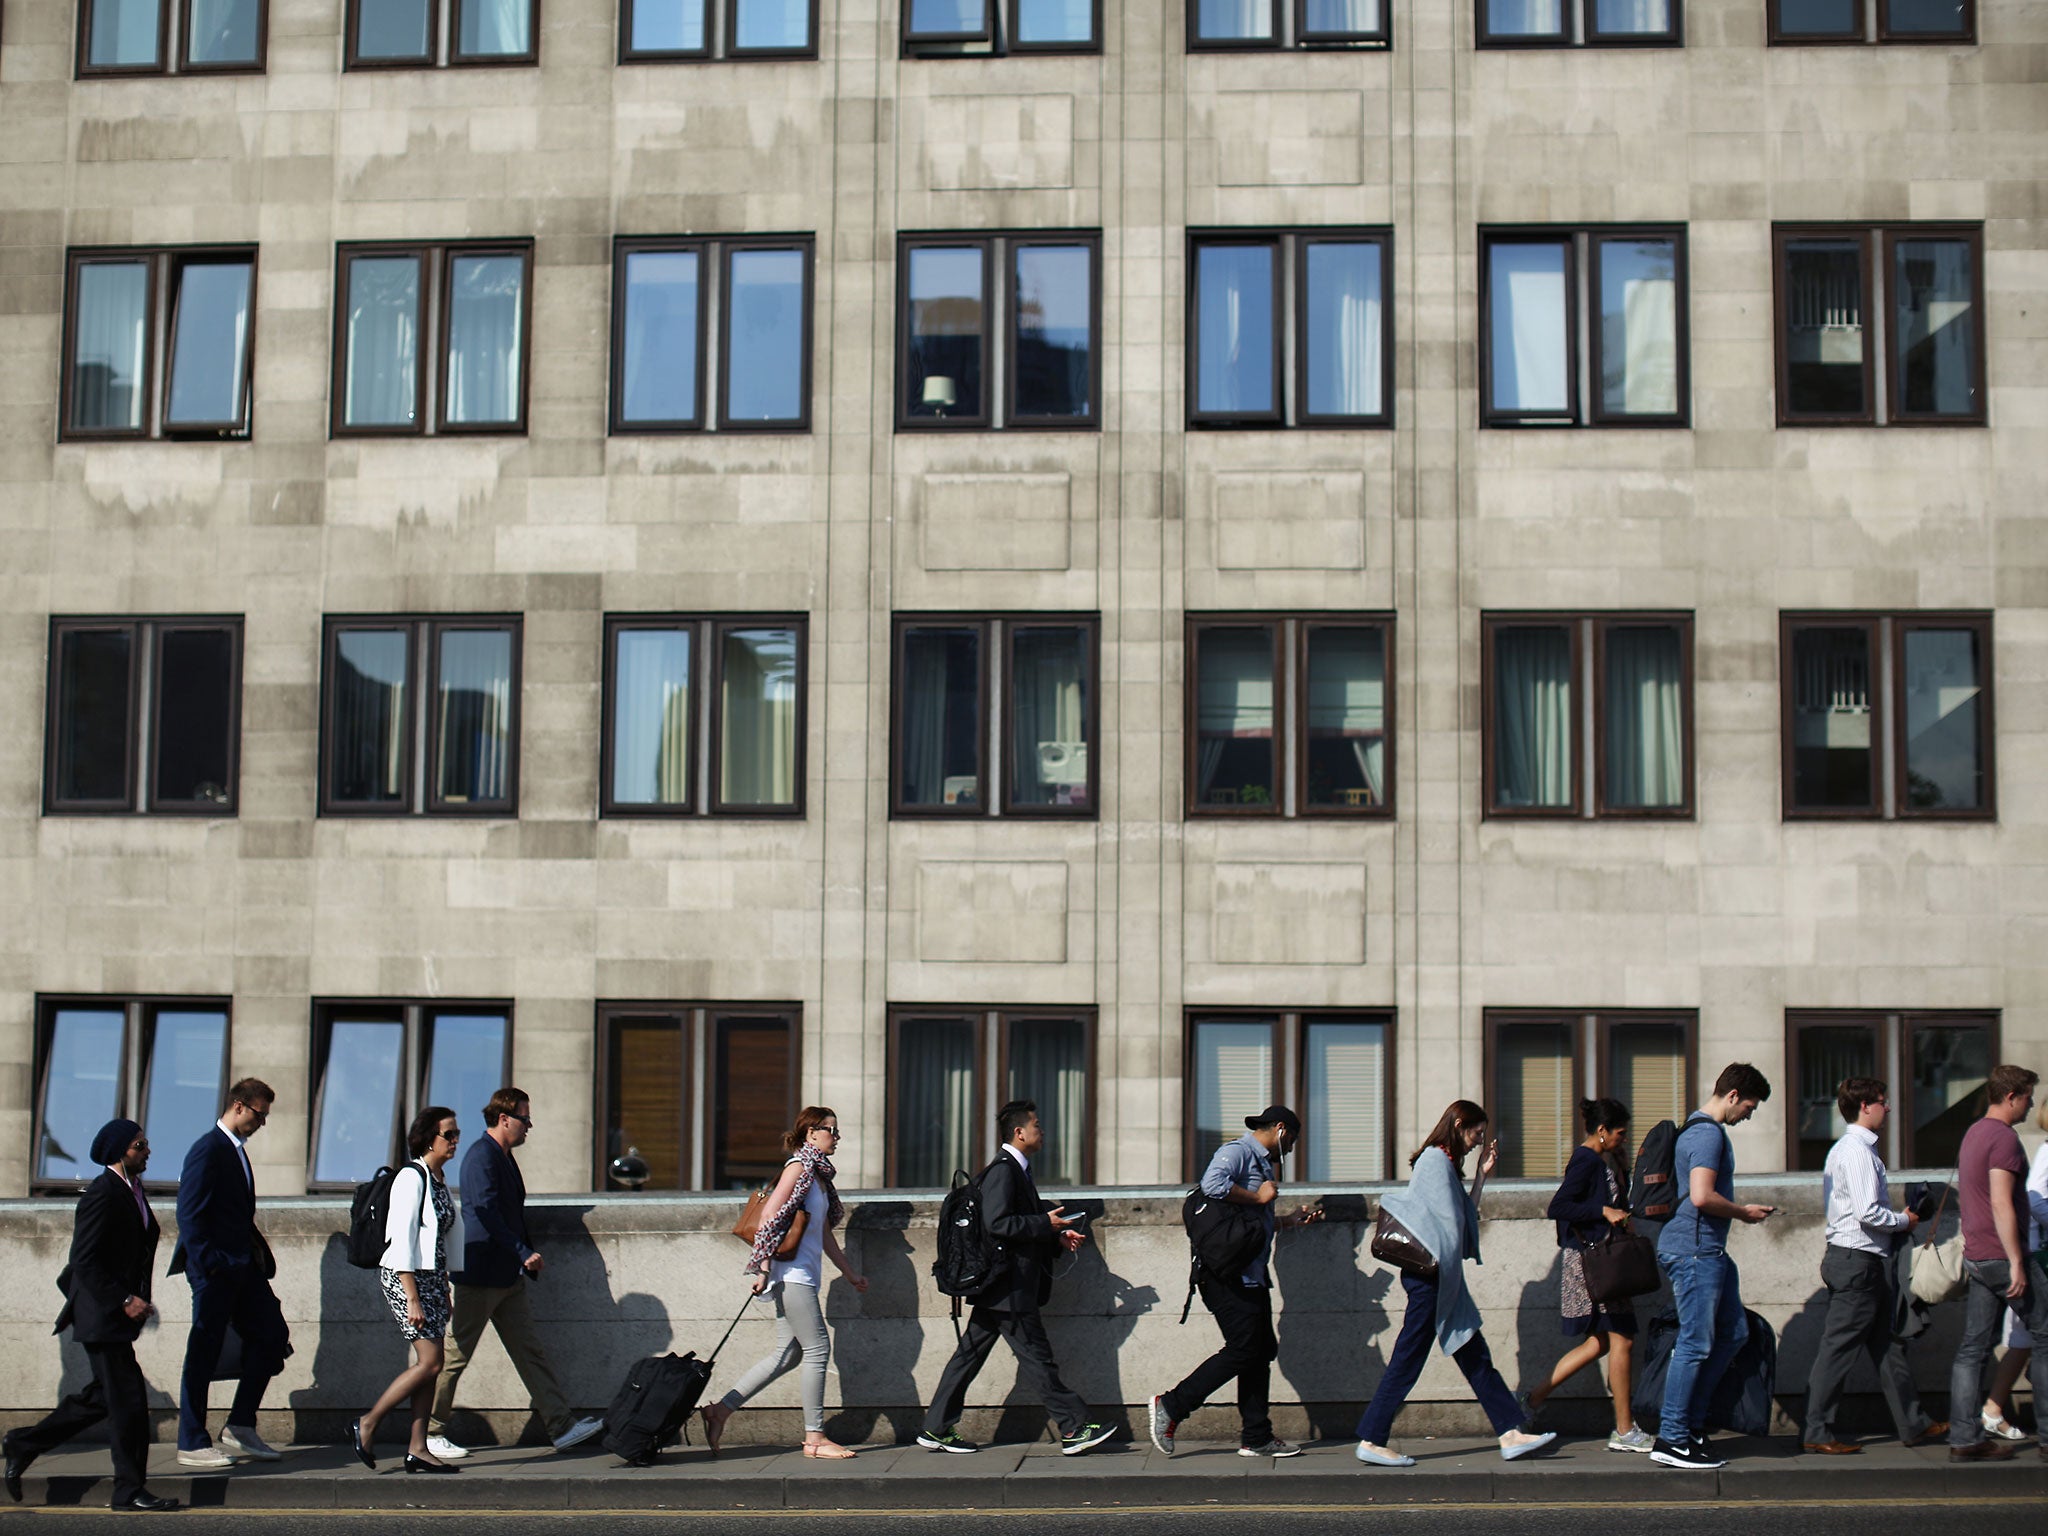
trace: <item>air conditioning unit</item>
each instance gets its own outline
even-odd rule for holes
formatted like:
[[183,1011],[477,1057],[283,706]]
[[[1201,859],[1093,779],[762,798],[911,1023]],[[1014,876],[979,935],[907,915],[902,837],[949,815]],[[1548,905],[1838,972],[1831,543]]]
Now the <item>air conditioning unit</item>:
[[1038,778],[1041,783],[1049,785],[1085,785],[1088,777],[1088,748],[1086,742],[1053,741],[1038,743]]

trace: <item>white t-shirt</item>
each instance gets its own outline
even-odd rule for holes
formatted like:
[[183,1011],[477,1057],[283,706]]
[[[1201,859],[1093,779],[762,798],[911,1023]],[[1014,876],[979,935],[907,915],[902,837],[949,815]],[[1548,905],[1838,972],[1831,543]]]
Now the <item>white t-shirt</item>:
[[796,1253],[791,1259],[771,1261],[769,1275],[771,1282],[787,1282],[822,1288],[823,1280],[822,1239],[825,1231],[829,1202],[823,1181],[815,1178],[803,1204],[809,1217]]

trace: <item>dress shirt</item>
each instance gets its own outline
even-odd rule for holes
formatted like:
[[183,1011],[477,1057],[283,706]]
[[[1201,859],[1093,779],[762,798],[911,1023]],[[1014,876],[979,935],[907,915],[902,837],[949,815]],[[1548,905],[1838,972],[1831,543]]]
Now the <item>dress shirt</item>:
[[1027,1157],[1013,1144],[1005,1142],[1001,1149],[1011,1156],[1028,1177],[1030,1172],[1030,1163]]
[[1825,1163],[1824,1186],[1827,1243],[1831,1245],[1884,1257],[1892,1251],[1891,1236],[1907,1228],[1907,1215],[1890,1208],[1886,1167],[1877,1151],[1877,1135],[1863,1127],[1851,1124],[1830,1151]]
[[254,1186],[252,1166],[246,1152],[246,1139],[233,1132],[223,1118],[217,1121],[217,1126],[236,1148],[252,1195]]
[[146,1233],[150,1225],[152,1217],[143,1190],[139,1181],[130,1177],[120,1165],[108,1165],[110,1170],[123,1180],[129,1186]]
[[[1201,1192],[1213,1199],[1225,1199],[1232,1187],[1254,1192],[1265,1182],[1275,1177],[1271,1156],[1253,1133],[1247,1134],[1223,1146],[1214,1154],[1200,1182]],[[1254,1260],[1247,1267],[1241,1281],[1246,1288],[1263,1288],[1267,1283],[1269,1258],[1277,1225],[1276,1201],[1256,1208],[1265,1230],[1265,1240]]]

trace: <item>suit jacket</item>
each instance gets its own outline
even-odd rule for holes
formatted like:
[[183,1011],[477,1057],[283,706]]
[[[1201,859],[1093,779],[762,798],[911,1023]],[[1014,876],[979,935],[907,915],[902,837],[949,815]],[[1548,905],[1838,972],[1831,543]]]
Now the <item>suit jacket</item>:
[[1006,1150],[999,1153],[981,1181],[983,1228],[997,1245],[1003,1263],[990,1287],[975,1299],[975,1304],[995,1311],[1028,1312],[1039,1310],[1051,1297],[1053,1262],[1062,1250],[1046,1212],[1052,1207],[1039,1196],[1033,1179]]
[[450,1277],[461,1284],[501,1288],[515,1286],[525,1272],[521,1266],[533,1252],[525,1211],[526,1189],[515,1159],[486,1132],[464,1151],[460,1171],[463,1236],[460,1269]]
[[178,1241],[167,1273],[188,1272],[196,1285],[236,1269],[253,1265],[266,1280],[275,1274],[275,1263],[268,1245],[255,1227],[255,1196],[239,1150],[217,1125],[198,1138],[189,1149],[182,1168],[177,1197]]
[[146,1226],[129,1185],[110,1169],[102,1171],[78,1202],[69,1265],[58,1281],[67,1298],[52,1332],[60,1332],[69,1325],[79,1344],[131,1343],[139,1336],[143,1321],[125,1316],[124,1303],[130,1295],[151,1298],[151,1271],[162,1228],[152,1215]]

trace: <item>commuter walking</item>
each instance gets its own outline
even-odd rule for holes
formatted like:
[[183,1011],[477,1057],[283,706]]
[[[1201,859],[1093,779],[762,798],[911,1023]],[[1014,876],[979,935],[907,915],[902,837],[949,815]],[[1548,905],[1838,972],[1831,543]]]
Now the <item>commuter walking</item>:
[[1052,1292],[1051,1265],[1059,1252],[1075,1253],[1086,1240],[1081,1220],[1042,1200],[1030,1173],[1030,1159],[1043,1145],[1044,1133],[1034,1101],[1020,1100],[1004,1104],[996,1117],[1001,1151],[980,1177],[982,1227],[997,1250],[997,1266],[989,1286],[975,1298],[959,1344],[944,1369],[916,1443],[929,1450],[969,1454],[979,1448],[955,1432],[966,1393],[999,1338],[1008,1343],[1017,1360],[1019,1386],[1040,1397],[1059,1431],[1062,1455],[1082,1454],[1109,1438],[1114,1428],[1089,1420],[1087,1406],[1060,1378],[1040,1311]]
[[1726,1250],[1731,1220],[1758,1224],[1773,1214],[1774,1206],[1735,1203],[1735,1159],[1727,1128],[1745,1122],[1772,1091],[1764,1075],[1748,1063],[1734,1063],[1722,1070],[1710,1099],[1689,1116],[1674,1143],[1674,1211],[1658,1238],[1658,1261],[1671,1285],[1680,1323],[1668,1364],[1653,1461],[1679,1469],[1714,1470],[1726,1464],[1709,1451],[1704,1414],[1716,1388],[1748,1335],[1737,1270]]
[[[774,1293],[777,1322],[776,1346],[752,1366],[720,1400],[703,1408],[707,1441],[715,1456],[731,1414],[774,1380],[802,1362],[800,1382],[805,1421],[804,1456],[822,1459],[851,1459],[856,1452],[829,1439],[824,1430],[824,1397],[831,1347],[821,1299],[827,1258],[858,1294],[867,1291],[867,1280],[850,1266],[834,1232],[844,1215],[835,1186],[836,1171],[831,1160],[842,1138],[835,1110],[821,1106],[806,1106],[782,1140],[791,1154],[769,1199],[746,1269],[754,1296]],[[805,1217],[796,1252],[786,1260],[775,1256],[800,1212]]]
[[[2033,1341],[2031,1333],[2017,1314],[2011,1315],[2005,1353],[1995,1369],[1980,1413],[1987,1436],[2023,1441],[2026,1434],[2013,1423],[2012,1391],[2029,1366]],[[2032,1219],[2027,1248],[2048,1271],[2048,1207],[2048,1141],[2044,1141],[2032,1159],[2025,1192]],[[2036,1107],[2035,1122],[2038,1128],[2048,1131],[2048,1102]]]
[[1891,1208],[1886,1168],[1877,1143],[1890,1110],[1887,1084],[1871,1077],[1843,1079],[1837,1090],[1837,1108],[1848,1126],[1826,1158],[1823,1180],[1827,1239],[1820,1275],[1829,1295],[1825,1324],[1808,1383],[1803,1449],[1817,1455],[1859,1454],[1861,1446],[1839,1438],[1834,1418],[1854,1359],[1864,1357],[1875,1370],[1900,1440],[1908,1446],[1938,1441],[1947,1433],[1947,1421],[1931,1422],[1920,1403],[1907,1360],[1905,1341],[1892,1334],[1894,1253],[1919,1224],[1916,1215]]
[[1176,1387],[1149,1399],[1150,1439],[1163,1454],[1172,1455],[1177,1424],[1187,1418],[1227,1381],[1236,1378],[1241,1425],[1240,1456],[1282,1458],[1298,1455],[1300,1449],[1274,1434],[1270,1414],[1270,1371],[1279,1350],[1273,1322],[1269,1261],[1276,1230],[1321,1220],[1321,1209],[1304,1206],[1284,1216],[1277,1216],[1277,1164],[1297,1145],[1302,1129],[1298,1115],[1284,1105],[1276,1105],[1244,1120],[1248,1133],[1215,1152],[1199,1184],[1205,1197],[1259,1208],[1264,1237],[1258,1252],[1241,1277],[1215,1276],[1203,1270],[1198,1277],[1202,1298],[1223,1332],[1223,1347],[1196,1367]]
[[460,1469],[433,1456],[428,1444],[428,1424],[436,1380],[443,1367],[443,1340],[451,1313],[447,1238],[455,1222],[455,1208],[442,1175],[460,1140],[459,1122],[452,1110],[434,1105],[421,1111],[410,1127],[407,1140],[410,1160],[396,1172],[389,1187],[385,1247],[379,1271],[383,1293],[404,1338],[413,1345],[414,1362],[396,1377],[367,1412],[351,1424],[351,1448],[367,1468],[376,1468],[373,1446],[377,1426],[388,1412],[409,1401],[413,1412],[404,1468],[407,1473],[453,1473]]
[[525,1212],[526,1189],[513,1152],[527,1141],[534,1123],[530,1100],[524,1091],[509,1084],[495,1092],[482,1111],[485,1133],[464,1153],[460,1166],[463,1232],[460,1266],[452,1276],[454,1292],[444,1362],[434,1394],[427,1445],[434,1459],[450,1461],[467,1458],[469,1449],[448,1437],[447,1428],[459,1382],[477,1350],[487,1325],[495,1330],[528,1393],[532,1409],[557,1452],[582,1444],[604,1429],[602,1418],[577,1416],[556,1380],[532,1311],[527,1287],[543,1278],[544,1258],[533,1246]]
[[1626,1298],[1595,1303],[1588,1290],[1584,1260],[1585,1246],[1607,1228],[1619,1229],[1627,1222],[1627,1171],[1622,1162],[1630,1121],[1628,1108],[1613,1098],[1601,1098],[1580,1104],[1585,1139],[1574,1149],[1546,1214],[1555,1221],[1561,1257],[1560,1302],[1564,1335],[1583,1339],[1558,1360],[1547,1380],[1527,1393],[1524,1402],[1530,1427],[1551,1395],[1580,1370],[1606,1356],[1615,1427],[1606,1444],[1611,1452],[1649,1453],[1654,1440],[1633,1423],[1631,1404],[1632,1345],[1638,1328],[1633,1303]]
[[1502,1459],[1511,1461],[1550,1444],[1556,1435],[1521,1430],[1522,1410],[1492,1362],[1477,1307],[1465,1285],[1464,1262],[1480,1262],[1476,1195],[1498,1159],[1498,1143],[1487,1144],[1470,1195],[1463,1182],[1463,1159],[1485,1139],[1489,1116],[1481,1106],[1463,1099],[1452,1102],[1410,1161],[1411,1177],[1406,1190],[1383,1198],[1382,1207],[1406,1227],[1437,1262],[1434,1281],[1403,1271],[1401,1278],[1408,1302],[1402,1325],[1377,1388],[1358,1425],[1357,1461],[1373,1466],[1410,1467],[1416,1462],[1388,1445],[1394,1421],[1423,1370],[1431,1340],[1459,1366],[1498,1436]]
[[93,1140],[89,1157],[103,1169],[77,1203],[69,1264],[58,1280],[66,1298],[52,1333],[70,1328],[91,1365],[92,1377],[37,1424],[9,1432],[0,1442],[6,1491],[17,1504],[23,1499],[22,1478],[31,1462],[104,1419],[108,1424],[114,1470],[112,1509],[139,1512],[177,1510],[178,1500],[156,1497],[144,1484],[150,1433],[145,1383],[135,1357],[134,1342],[156,1311],[151,1302],[151,1269],[162,1230],[140,1186],[151,1150],[139,1124],[118,1118],[103,1126]]
[[[2015,1127],[2031,1113],[2038,1074],[2018,1066],[1998,1065],[1987,1075],[1987,1113],[1966,1131],[1960,1148],[1957,1177],[1966,1279],[1965,1322],[1951,1374],[1950,1401],[1964,1410],[1952,1413],[1949,1435],[1951,1461],[2009,1460],[2018,1448],[2011,1442],[1985,1438],[1982,1419],[1967,1412],[1967,1405],[1982,1402],[1984,1366],[2003,1314],[2008,1308],[2021,1318],[2034,1340],[2048,1335],[2048,1276],[2039,1257],[2024,1250],[2029,1213],[2024,1184],[2029,1171]],[[2048,1402],[2048,1352],[2035,1348],[2029,1360],[2041,1456],[2048,1459],[2048,1416],[2039,1405]]]

